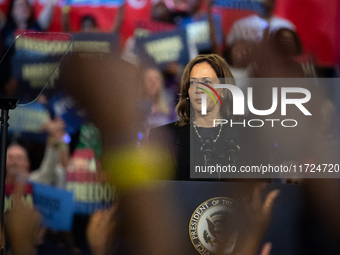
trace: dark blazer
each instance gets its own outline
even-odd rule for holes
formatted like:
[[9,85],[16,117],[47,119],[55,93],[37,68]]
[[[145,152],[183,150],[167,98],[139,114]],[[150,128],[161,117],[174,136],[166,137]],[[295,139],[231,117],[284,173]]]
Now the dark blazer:
[[[149,139],[151,141],[155,141],[163,149],[171,154],[176,171],[174,179],[177,180],[206,180],[204,179],[190,179],[190,143],[195,144],[194,148],[197,149],[195,153],[199,153],[200,144],[200,140],[194,131],[193,133],[194,137],[194,141],[190,141],[190,130],[191,124],[188,124],[182,127],[177,126],[175,122],[150,130]],[[241,149],[237,156],[237,166],[244,165],[254,165],[267,164],[269,157],[268,148],[257,134],[257,129],[247,128],[240,128],[234,127],[238,133],[238,143]],[[220,148],[223,147],[220,151],[225,151],[226,142],[225,137],[228,127],[224,125],[219,138],[214,147]],[[220,128],[215,128],[214,133],[214,138],[215,138]],[[215,181],[219,181],[217,174]],[[197,165],[204,165],[204,163],[194,164]],[[215,179],[206,179],[209,181],[213,181]],[[203,156],[200,156],[199,159],[203,160]]]
[[175,122],[169,124],[155,128],[150,130],[149,140],[155,142],[170,153],[171,153],[173,161],[176,171],[174,179],[177,180],[190,180],[190,124],[182,127],[175,125]]

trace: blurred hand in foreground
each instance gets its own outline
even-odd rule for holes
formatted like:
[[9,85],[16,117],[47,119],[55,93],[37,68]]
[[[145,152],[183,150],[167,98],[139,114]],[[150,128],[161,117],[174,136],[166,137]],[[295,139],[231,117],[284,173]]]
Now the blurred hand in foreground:
[[[274,202],[280,192],[279,190],[273,190],[268,193],[263,202],[262,194],[266,186],[265,184],[255,184],[251,199],[250,201],[246,201],[242,207],[242,211],[239,216],[240,228],[240,233],[238,237],[238,241],[234,250],[233,254],[256,254],[259,250],[263,235],[267,229],[270,219]],[[267,243],[263,246],[261,254],[269,254],[271,248],[271,244]]]
[[24,181],[16,184],[13,197],[13,209],[8,212],[6,223],[6,229],[7,237],[10,243],[10,250],[12,255],[33,255],[37,253],[37,246],[43,242],[43,237],[46,229],[41,228],[41,218],[40,214],[29,205],[25,203],[22,199],[24,193],[25,185]]
[[117,210],[117,204],[114,204],[112,207],[106,210],[98,210],[92,215],[88,224],[86,233],[87,239],[89,245],[93,255],[103,255],[108,254],[112,250],[116,240],[115,239],[117,224],[115,217]]
[[95,55],[95,57],[89,57],[88,55],[72,54],[66,58],[61,67],[61,83],[89,114],[93,122],[99,129],[103,137],[104,147],[110,146],[119,142],[126,142],[137,133],[136,129],[139,123],[140,113],[138,105],[138,98],[140,86],[139,81],[138,70],[135,66],[120,59],[116,56],[110,55]]

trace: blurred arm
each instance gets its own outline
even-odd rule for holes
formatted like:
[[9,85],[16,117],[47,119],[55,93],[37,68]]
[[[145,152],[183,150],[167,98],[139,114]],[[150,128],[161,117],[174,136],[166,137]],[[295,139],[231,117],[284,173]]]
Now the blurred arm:
[[124,18],[125,8],[125,4],[126,6],[125,0],[122,5],[119,8],[116,14],[114,25],[112,29],[112,33],[119,33],[121,29]]
[[221,56],[222,56],[222,51],[220,46],[218,45],[216,37],[216,32],[212,10],[213,0],[208,0],[207,3],[207,8],[209,27],[209,33],[212,50],[212,52]]
[[64,130],[65,124],[60,118],[55,120],[50,120],[49,122],[45,123],[43,129],[47,131],[49,134],[47,145],[44,157],[42,162],[40,168],[36,170],[31,174],[29,180],[51,185],[53,182],[54,174],[57,164],[61,164],[65,168],[67,165],[69,154],[69,146],[63,142],[63,139],[65,132]]
[[39,16],[37,22],[42,30],[47,30],[49,27],[51,23],[54,12],[54,9],[56,2],[55,0],[46,0],[46,2],[43,10]]
[[42,244],[42,238],[44,234],[44,230],[40,227],[41,219],[40,214],[23,201],[22,197],[24,193],[25,182],[15,183],[15,187],[13,197],[13,209],[8,212],[6,223],[6,232],[10,245],[10,255],[37,255],[37,245]]
[[72,32],[72,29],[70,25],[70,8],[72,8],[68,5],[66,5],[62,7],[62,18],[61,16],[62,30],[64,32]]

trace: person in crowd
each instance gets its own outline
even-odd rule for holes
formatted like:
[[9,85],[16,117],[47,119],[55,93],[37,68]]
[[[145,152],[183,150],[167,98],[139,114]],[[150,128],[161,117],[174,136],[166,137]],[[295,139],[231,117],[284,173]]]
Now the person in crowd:
[[176,62],[171,62],[167,65],[166,69],[162,70],[162,73],[164,78],[165,88],[168,90],[172,92],[173,98],[173,104],[177,105],[177,96],[180,90],[180,82],[182,73],[184,69],[184,67]]
[[194,0],[192,1],[183,1],[186,5],[185,12],[183,12],[178,16],[176,18],[176,23],[178,27],[182,29],[186,29],[188,39],[189,43],[197,47],[197,52],[198,52],[195,56],[190,58],[190,60],[197,56],[198,54],[202,54],[217,53],[216,49],[221,44],[223,40],[222,31],[218,31],[222,28],[222,19],[219,13],[212,10],[213,0],[204,1],[200,0]]
[[288,20],[274,15],[273,14],[275,8],[276,0],[266,0],[262,2],[263,8],[263,12],[259,15],[254,14],[240,19],[235,21],[232,26],[222,46],[218,44],[216,38],[216,31],[212,28],[214,28],[214,21],[212,18],[212,1],[208,1],[208,8],[207,10],[209,18],[210,35],[210,39],[212,44],[212,51],[220,56],[227,57],[230,62],[230,54],[233,48],[237,45],[246,47],[244,43],[251,44],[253,42],[253,47],[257,46],[254,43],[258,43],[263,40],[267,40],[269,35],[274,33],[280,29],[285,28],[294,31],[296,30],[294,24]]
[[[85,14],[87,15],[82,16],[80,21],[79,32],[86,33],[95,33],[102,32],[102,30],[99,25],[97,19],[94,15],[90,14]],[[71,7],[70,5],[66,5],[62,7],[62,16],[61,20],[62,30],[65,32],[75,32],[70,23],[70,15]],[[116,14],[115,21],[111,30],[112,33],[116,33],[120,31],[122,24],[125,7],[125,3],[123,3],[119,8]]]
[[252,59],[254,48],[254,44],[250,41],[243,40],[240,40],[236,41],[229,47],[227,49],[224,53],[224,57],[227,62],[234,77],[235,78],[245,78],[250,77],[251,68],[250,67]]
[[187,17],[191,18],[192,19],[197,20],[202,18],[202,16],[205,16],[205,12],[203,11],[202,10],[202,6],[204,2],[205,1],[199,0],[194,0],[190,1],[183,1],[181,2],[186,4],[184,6],[183,4],[182,12],[186,13]]
[[264,32],[271,34],[281,28],[287,28],[295,31],[295,25],[288,20],[274,15],[273,14],[275,7],[276,0],[264,0],[263,3],[264,10],[261,16],[254,14],[250,16],[235,21],[226,39],[227,41],[226,45],[230,46],[232,43],[241,39],[257,42],[261,41],[264,34]]
[[282,28],[278,30],[272,35],[272,39],[277,51],[280,55],[289,57],[298,56],[302,54],[303,53],[303,49],[301,41],[297,33],[294,31],[287,28]]
[[170,105],[171,99],[169,101],[168,97],[171,95],[167,95],[164,86],[164,79],[161,72],[156,68],[147,68],[144,72],[144,79],[142,85],[142,93],[143,103],[146,105],[148,113],[145,125],[145,134],[147,138],[150,129],[159,126],[164,125],[171,122],[171,116],[172,114]]
[[297,33],[293,30],[286,28],[282,28],[271,35],[272,44],[277,55],[283,59],[292,60],[300,64],[303,71],[305,77],[316,77],[316,74],[314,62],[310,55],[304,54],[303,49],[302,43]]
[[[163,76],[162,80],[164,80],[164,86],[167,91],[167,99],[170,104],[170,112],[172,112],[174,107],[171,105],[178,103],[174,100],[179,92],[179,86],[181,74],[183,70],[183,66],[177,62],[173,61],[173,62],[168,63],[166,67],[161,70]],[[151,18],[153,22],[164,23],[168,25],[174,25],[175,22],[174,19],[174,15],[162,1],[152,6],[151,14]],[[122,58],[127,61],[136,65],[141,65],[145,59],[140,59],[140,56],[136,54],[136,36],[131,36],[125,43],[122,52]],[[191,59],[197,56],[198,52],[197,48],[195,44],[188,41],[189,57]],[[172,116],[169,118],[174,119],[174,117]],[[176,26],[174,26],[175,30]]]
[[168,8],[164,2],[159,2],[155,4],[154,4],[151,11],[151,16],[152,20],[154,20],[160,22],[172,24],[175,24],[173,14]]
[[[92,15],[85,15],[81,18],[79,31],[85,33],[91,33],[100,32],[100,29],[97,22],[96,18]],[[71,7],[67,5],[62,8],[62,28],[64,32],[72,32],[73,30],[70,25],[70,16],[69,12]]]
[[55,175],[55,170],[58,164],[60,164],[66,167],[69,152],[68,145],[63,140],[64,134],[64,122],[59,119],[55,120],[51,120],[44,125],[44,129],[49,133],[49,137],[46,148],[44,158],[39,169],[30,172],[30,162],[27,150],[20,144],[10,144],[7,149],[6,172],[6,183],[13,184],[19,178],[29,179],[30,181],[53,185],[53,184],[57,185],[58,179]]
[[2,43],[2,54],[4,54],[11,44],[14,39],[14,34],[16,30],[21,31],[33,30],[34,31],[45,31],[49,28],[53,15],[54,11],[54,7],[56,3],[54,0],[50,0],[46,1],[44,8],[37,19],[35,20],[33,11],[29,1],[25,0],[11,0],[8,11],[7,16],[2,12],[0,12],[0,24]]
[[[233,75],[234,73],[236,78],[254,76],[252,70],[253,62],[255,53],[258,52],[262,53],[264,49],[264,45],[269,46],[266,41],[270,38],[274,37],[270,35],[276,34],[277,31],[281,29],[286,29],[295,33],[294,39],[298,36],[295,32],[295,25],[289,21],[280,17],[273,15],[275,7],[276,0],[266,0],[262,2],[263,8],[263,12],[259,15],[254,14],[244,18],[235,21],[232,26],[222,45],[217,43],[216,32],[214,28],[214,21],[212,18],[212,1],[208,2],[207,10],[209,18],[210,35],[210,39],[212,46],[212,52],[224,57],[231,66]],[[297,42],[295,39],[296,46],[296,51],[301,44],[300,40]],[[235,60],[237,66],[244,66],[240,68],[234,68],[234,64]]]
[[[229,47],[224,50],[223,55],[224,58],[229,65],[230,70],[234,77],[236,85],[242,90],[244,95],[247,95],[247,89],[249,80],[246,78],[250,78],[252,74],[252,70],[251,66],[253,61],[254,51],[256,46],[253,42],[246,40],[241,39],[241,40],[236,41]],[[249,112],[246,101],[245,104],[245,115],[249,115]]]
[[80,31],[86,33],[92,33],[98,31],[98,25],[95,18],[94,17],[90,15],[85,15],[87,16],[83,16],[81,20],[81,24]]
[[45,4],[44,8],[37,19],[35,19],[32,7],[28,0],[11,0],[10,2],[8,11],[6,16],[0,9],[0,19],[1,41],[1,54],[2,61],[0,65],[0,70],[1,90],[4,90],[4,84],[6,84],[11,77],[11,57],[14,53],[14,46],[11,47],[13,41],[14,41],[16,33],[31,31],[45,31],[49,28],[54,12],[55,0],[47,0]]
[[[289,50],[286,44],[279,39],[278,40],[275,33],[269,35],[256,45],[256,49],[254,52],[253,60],[251,66],[251,77],[262,78],[293,78],[304,77],[303,67],[297,62],[293,56],[287,54]],[[296,47],[296,49],[300,48],[301,47]]]
[[197,20],[201,19],[205,14],[204,10],[202,8],[204,1],[200,0],[184,1],[180,0],[178,1],[174,1],[173,7],[172,5],[171,8],[174,18],[175,23],[181,22],[181,19],[186,18]]
[[[269,62],[276,62],[283,66],[281,68],[289,67],[293,70],[296,76],[315,77],[315,70],[313,62],[310,56],[303,54],[303,47],[298,35],[295,31],[287,28],[282,28],[267,36],[268,37],[257,44],[249,40],[245,40],[241,39],[235,42],[224,51],[224,56],[229,65],[232,72],[235,78],[244,78],[258,76],[258,69],[264,68]],[[263,57],[264,50],[266,54],[271,60],[267,61]],[[246,85],[238,84],[241,88],[246,87]]]
[[[194,159],[195,166],[205,166],[204,157],[201,150],[201,141],[203,132],[212,132],[212,145],[214,148],[214,156],[211,162],[213,165],[217,162],[225,165],[229,165],[228,158],[225,154],[226,136],[229,128],[220,123],[216,126],[213,119],[219,119],[230,120],[234,118],[232,114],[232,106],[233,100],[230,91],[226,89],[215,89],[222,103],[215,103],[209,95],[206,99],[206,115],[201,114],[202,106],[203,105],[202,98],[205,89],[218,83],[227,84],[234,84],[233,76],[226,62],[219,56],[215,54],[203,54],[190,61],[183,72],[179,102],[176,108],[179,120],[173,123],[151,130],[149,138],[152,142],[156,141],[162,144],[162,147],[171,151],[171,155],[176,155],[173,159],[177,170],[176,175],[176,179],[181,180],[194,180],[190,178],[190,165],[194,165],[190,160],[190,131],[192,135]],[[243,129],[239,133],[238,141],[242,148],[238,156],[237,160],[245,165],[251,161],[264,160],[264,157],[250,151],[253,144],[257,144],[250,132]],[[164,133],[168,133],[170,137],[168,140],[164,138]]]

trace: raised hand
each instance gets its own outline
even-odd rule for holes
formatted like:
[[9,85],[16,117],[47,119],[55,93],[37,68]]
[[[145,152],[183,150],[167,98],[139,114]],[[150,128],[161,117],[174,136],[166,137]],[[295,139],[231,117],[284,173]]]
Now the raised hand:
[[89,245],[93,255],[103,255],[108,254],[116,240],[115,241],[115,236],[117,229],[117,223],[115,217],[117,210],[117,203],[110,208],[106,210],[98,210],[92,215],[88,224],[86,233],[87,239]]
[[24,182],[20,182],[15,185],[13,200],[13,209],[9,211],[7,217],[5,227],[6,227],[7,239],[9,240],[11,253],[13,255],[33,255],[37,253],[37,246],[42,243],[43,237],[46,229],[41,228],[41,218],[40,214],[29,205],[25,203],[22,199],[23,193],[24,195],[25,184]]

